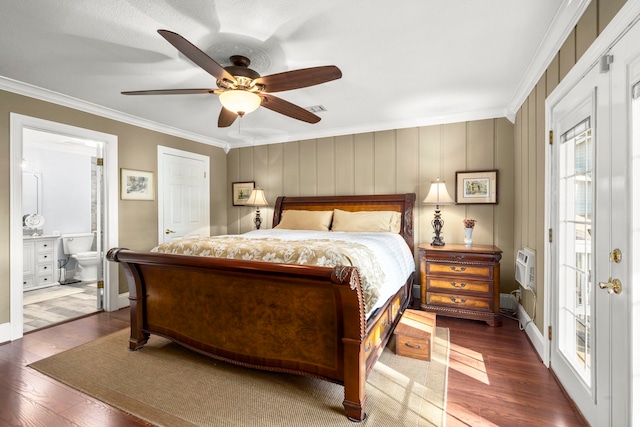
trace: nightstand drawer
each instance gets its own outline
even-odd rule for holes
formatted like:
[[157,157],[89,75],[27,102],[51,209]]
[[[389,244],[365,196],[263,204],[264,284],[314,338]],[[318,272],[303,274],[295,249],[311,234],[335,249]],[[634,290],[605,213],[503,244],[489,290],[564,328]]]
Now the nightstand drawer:
[[493,275],[493,266],[485,265],[474,265],[452,264],[442,263],[426,262],[426,273],[429,274],[464,275],[465,277],[472,276],[491,279]]
[[451,291],[463,291],[487,293],[491,291],[491,282],[483,282],[468,280],[463,279],[465,278],[454,278],[450,280],[439,278],[435,278],[427,277],[426,281],[427,283],[427,290],[442,291],[442,290]]
[[469,246],[457,244],[448,244],[444,246],[419,245],[420,273],[421,282],[420,291],[420,306],[422,310],[434,312],[440,315],[485,321],[491,326],[501,326],[500,299],[500,260],[503,252],[497,247],[490,245],[475,245]]
[[475,297],[471,297],[467,295],[461,295],[442,293],[427,292],[426,296],[427,298],[427,304],[451,306],[461,308],[459,307],[470,308],[476,310],[485,310],[489,311],[492,310],[492,301],[488,299],[484,299]]

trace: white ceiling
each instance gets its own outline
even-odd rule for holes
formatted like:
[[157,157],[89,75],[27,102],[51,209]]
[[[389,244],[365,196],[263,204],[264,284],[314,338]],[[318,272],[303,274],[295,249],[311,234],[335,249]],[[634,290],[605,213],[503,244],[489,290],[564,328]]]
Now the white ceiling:
[[[402,0],[398,1],[380,0],[193,0],[187,1],[155,0],[22,0],[2,2],[0,13],[0,77],[0,88],[24,93],[225,148],[486,118],[512,117],[590,0]],[[221,107],[216,95],[121,96],[120,92],[131,90],[216,87],[214,78],[187,59],[156,32],[163,28],[179,33],[224,66],[230,54],[241,53],[253,60],[252,67],[262,75],[315,66],[336,65],[343,71],[342,79],[311,87],[276,94],[280,97],[302,107],[325,106],[318,124],[309,124],[260,108],[227,128],[217,129],[217,118]]]

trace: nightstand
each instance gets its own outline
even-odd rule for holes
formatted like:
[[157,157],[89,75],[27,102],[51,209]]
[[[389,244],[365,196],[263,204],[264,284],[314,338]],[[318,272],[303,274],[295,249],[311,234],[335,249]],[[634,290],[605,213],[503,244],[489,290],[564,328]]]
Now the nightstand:
[[420,309],[435,312],[439,315],[485,321],[491,326],[501,326],[502,320],[500,313],[500,260],[503,252],[498,247],[490,245],[473,245],[469,247],[461,244],[448,244],[438,247],[427,244],[420,244],[419,249],[421,283],[420,298]]

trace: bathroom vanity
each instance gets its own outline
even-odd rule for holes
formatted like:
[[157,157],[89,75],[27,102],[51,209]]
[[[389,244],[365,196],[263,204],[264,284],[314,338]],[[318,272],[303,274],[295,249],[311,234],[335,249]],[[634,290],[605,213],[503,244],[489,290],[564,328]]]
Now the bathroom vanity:
[[59,241],[58,243],[59,236],[50,236],[44,235],[35,237],[29,236],[23,236],[23,289],[24,291],[42,288],[58,284],[57,269],[56,261]]

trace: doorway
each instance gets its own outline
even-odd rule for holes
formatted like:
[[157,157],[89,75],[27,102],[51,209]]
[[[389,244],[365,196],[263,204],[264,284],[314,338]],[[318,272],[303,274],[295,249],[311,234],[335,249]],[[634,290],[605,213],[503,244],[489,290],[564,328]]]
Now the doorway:
[[[94,244],[99,260],[96,267],[96,278],[101,280],[96,280],[96,295],[94,310],[101,306],[108,311],[118,310],[119,306],[117,266],[105,264],[103,247],[117,247],[117,213],[118,193],[117,140],[116,136],[58,123],[12,113],[10,118],[11,124],[11,160],[10,164],[11,182],[11,238],[10,245],[11,269],[10,273],[11,285],[11,340],[21,338],[24,332],[24,293],[25,279],[24,264],[27,255],[23,242],[23,220],[22,167],[25,144],[25,134],[34,131],[58,135],[77,140],[90,141],[103,148],[102,156],[104,167],[97,167],[95,176],[96,184],[96,205],[95,224],[100,233],[95,233]],[[43,268],[53,268],[52,277],[61,279],[56,257],[51,251],[51,256],[55,258],[52,267],[45,263]],[[42,259],[43,252],[37,249],[46,249],[46,242],[39,246],[35,242],[35,253],[31,259]],[[59,239],[54,230],[48,230],[52,238],[59,244]],[[103,302],[98,303],[98,296],[103,297]],[[63,260],[63,248],[59,246],[61,254]],[[40,234],[36,228],[35,233]]]
[[[103,143],[35,130],[23,129],[23,148],[22,159],[23,176],[22,195],[24,224],[23,229],[23,305],[24,333],[96,312],[103,309],[102,288],[98,288],[98,283],[104,280],[98,270],[98,236],[102,236],[102,224],[97,220],[103,217],[102,191],[98,191],[102,173]],[[82,260],[78,261],[78,254],[68,252],[67,240],[82,233],[86,235],[73,241],[84,242],[84,246],[74,252],[83,251]],[[43,224],[36,228],[29,219],[35,216],[39,217]]]
[[637,234],[638,187],[632,173],[633,153],[637,153],[632,144],[638,130],[632,117],[634,87],[640,80],[640,48],[636,45],[640,34],[640,25],[636,24],[627,34],[614,44],[603,59],[594,65],[565,93],[549,98],[550,126],[553,131],[553,143],[548,148],[548,169],[551,242],[549,246],[550,350],[550,366],[571,398],[590,424],[601,426],[637,425],[637,416],[631,390],[638,388],[637,362],[638,330],[632,319],[638,319],[637,291],[633,285],[638,273],[633,271],[638,247],[633,245],[632,237]]

